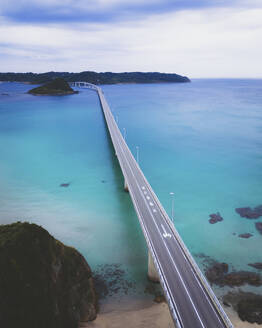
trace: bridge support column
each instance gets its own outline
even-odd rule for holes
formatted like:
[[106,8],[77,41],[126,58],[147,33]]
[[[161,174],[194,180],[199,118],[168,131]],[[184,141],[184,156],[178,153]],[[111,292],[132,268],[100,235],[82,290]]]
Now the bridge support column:
[[125,179],[124,181],[124,189],[127,193],[129,190],[128,191],[128,186]]
[[157,282],[159,283],[160,279],[159,281],[159,276],[154,264],[154,262],[150,251],[148,249],[148,276],[149,280],[153,282]]

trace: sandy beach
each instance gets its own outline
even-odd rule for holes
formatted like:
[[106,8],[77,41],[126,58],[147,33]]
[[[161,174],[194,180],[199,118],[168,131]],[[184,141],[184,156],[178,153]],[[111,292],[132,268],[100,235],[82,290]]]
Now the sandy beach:
[[[79,328],[135,328],[148,328],[146,327],[155,328],[173,328],[174,326],[172,319],[169,312],[168,305],[165,303],[155,304],[157,303],[152,303],[151,305],[144,308],[128,310],[124,309],[112,310],[112,309],[107,312],[101,311],[103,312],[99,313],[96,320],[92,322],[84,323],[80,323]],[[262,325],[255,324],[251,324],[240,320],[236,312],[232,308],[225,309],[225,310],[235,328],[261,328]]]
[[172,319],[170,315],[168,307],[166,303],[162,303],[158,304],[154,303],[152,306],[136,310],[118,310],[112,311],[105,313],[98,314],[97,318],[95,321],[87,323],[80,323],[79,328],[89,327],[87,328],[135,328],[143,328],[147,327],[154,328],[170,328],[174,327]]

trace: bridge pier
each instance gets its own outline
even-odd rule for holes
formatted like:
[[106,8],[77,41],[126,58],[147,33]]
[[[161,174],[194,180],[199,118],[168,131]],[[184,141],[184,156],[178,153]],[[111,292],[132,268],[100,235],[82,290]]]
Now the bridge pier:
[[150,250],[148,250],[148,277],[150,281],[159,283],[160,282],[158,273],[155,267],[154,263]]
[[129,192],[127,182],[126,184],[126,180],[124,180],[124,190],[127,192]]

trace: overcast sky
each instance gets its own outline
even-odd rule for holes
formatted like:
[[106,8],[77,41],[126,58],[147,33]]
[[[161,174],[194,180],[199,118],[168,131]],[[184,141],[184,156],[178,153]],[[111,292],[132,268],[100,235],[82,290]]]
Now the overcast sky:
[[126,71],[150,71],[173,72],[191,77],[262,77],[262,0],[96,0],[0,0],[0,72],[22,72],[71,71],[76,72],[88,70],[121,72]]

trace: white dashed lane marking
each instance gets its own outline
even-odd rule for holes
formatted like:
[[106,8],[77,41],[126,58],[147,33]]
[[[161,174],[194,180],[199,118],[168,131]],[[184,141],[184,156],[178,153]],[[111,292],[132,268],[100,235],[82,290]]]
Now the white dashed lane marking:
[[166,232],[166,231],[163,225],[161,223],[161,226],[164,232],[163,235],[164,238],[171,238],[171,234]]

